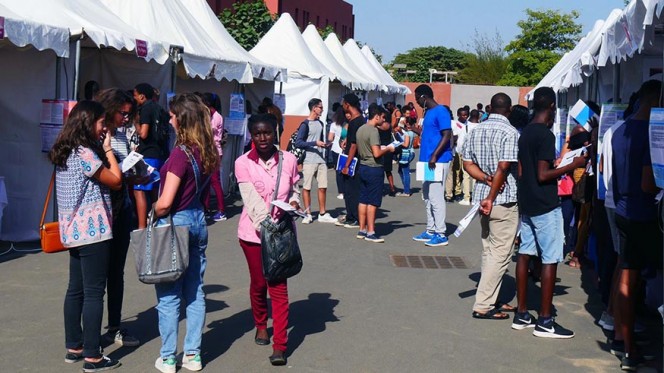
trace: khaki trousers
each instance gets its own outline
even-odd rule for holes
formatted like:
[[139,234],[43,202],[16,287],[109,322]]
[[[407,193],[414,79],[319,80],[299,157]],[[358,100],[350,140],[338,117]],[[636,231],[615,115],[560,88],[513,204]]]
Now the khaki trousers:
[[[462,192],[464,196],[464,200],[471,202],[471,196],[475,184],[475,180],[468,174],[463,166],[463,159],[460,155],[460,160],[462,171]],[[479,203],[479,200],[474,202]]]
[[518,226],[519,218],[517,203],[493,206],[490,216],[481,215],[482,242],[483,246],[481,269],[481,275],[476,294],[476,299],[472,310],[484,313],[492,309],[497,300],[503,278],[511,258],[513,245]]
[[453,159],[450,163],[450,167],[449,172],[445,180],[445,194],[446,198],[450,199],[461,194],[461,186],[462,170],[460,158],[460,154],[454,154]]

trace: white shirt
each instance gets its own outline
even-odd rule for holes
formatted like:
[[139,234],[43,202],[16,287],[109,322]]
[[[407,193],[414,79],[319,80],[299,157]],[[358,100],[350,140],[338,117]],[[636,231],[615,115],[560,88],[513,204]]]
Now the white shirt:
[[331,128],[331,132],[334,133],[334,138],[332,141],[331,151],[338,154],[342,154],[344,152],[339,144],[339,140],[340,140],[343,127],[342,126],[335,123],[332,123]]
[[463,143],[464,145],[465,140],[472,130],[476,128],[480,123],[475,123],[468,121],[465,124],[457,121],[453,121],[453,126],[452,124],[454,134],[457,138],[457,145],[455,149],[457,153],[461,154]]
[[613,151],[611,143],[613,134],[618,128],[624,124],[624,122],[615,125],[608,129],[603,137],[602,152],[603,159],[602,160],[603,171],[602,175],[604,184],[606,188],[605,199],[605,207],[616,209],[615,202],[614,203],[612,188],[613,190],[612,179],[612,161]]

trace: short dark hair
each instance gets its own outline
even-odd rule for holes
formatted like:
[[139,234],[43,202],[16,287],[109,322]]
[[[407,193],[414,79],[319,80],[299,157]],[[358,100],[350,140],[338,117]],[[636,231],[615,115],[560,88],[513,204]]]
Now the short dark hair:
[[642,99],[659,98],[661,93],[662,82],[659,80],[653,80],[655,79],[644,82],[639,90],[639,98]]
[[469,110],[468,109],[464,107],[461,107],[457,109],[457,117],[460,116],[460,113],[466,111],[464,112],[469,112]]
[[277,120],[275,116],[271,114],[256,114],[249,117],[247,126],[250,133],[258,123],[265,123],[270,125],[275,132],[276,133],[277,124]]
[[372,103],[368,108],[368,118],[369,120],[373,119],[376,115],[387,114],[387,110],[381,106],[376,104],[377,103]]
[[136,85],[134,89],[140,94],[145,95],[146,99],[151,100],[153,98],[154,94],[154,89],[150,84],[146,83],[140,83]]
[[343,101],[351,106],[356,108],[359,111],[361,111],[361,107],[360,100],[357,95],[353,93],[350,93],[343,96]]
[[478,110],[474,109],[469,112],[469,117],[472,118],[479,118],[480,114],[480,112]]
[[317,98],[312,98],[308,103],[308,107],[310,111],[319,104],[322,103],[322,100]]
[[533,99],[535,112],[539,112],[549,110],[552,104],[556,103],[556,95],[553,89],[549,87],[541,87],[535,90]]
[[342,105],[338,102],[334,102],[336,103],[333,103],[332,108],[332,112],[336,112],[340,107]]
[[434,98],[434,96],[433,91],[431,87],[425,84],[422,84],[417,87],[416,87],[415,91],[416,101],[419,97],[424,96],[430,98]]
[[519,130],[526,126],[529,122],[529,110],[526,106],[519,105],[512,106],[510,114],[508,118],[509,121],[512,126]]
[[498,109],[499,110],[503,110],[510,109],[512,105],[512,102],[510,96],[502,92],[495,94],[491,99],[491,109],[494,110]]

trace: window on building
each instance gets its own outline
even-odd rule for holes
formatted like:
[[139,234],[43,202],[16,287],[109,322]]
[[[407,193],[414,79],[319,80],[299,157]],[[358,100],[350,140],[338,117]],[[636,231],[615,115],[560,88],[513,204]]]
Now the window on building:
[[337,30],[337,22],[335,22],[334,25],[334,31],[336,34]]
[[295,10],[295,14],[294,18],[296,23],[298,22],[299,18],[299,8],[296,8]]
[[320,27],[320,16],[316,16],[316,27]]
[[326,19],[325,22],[325,23],[326,28],[329,24],[329,19]]

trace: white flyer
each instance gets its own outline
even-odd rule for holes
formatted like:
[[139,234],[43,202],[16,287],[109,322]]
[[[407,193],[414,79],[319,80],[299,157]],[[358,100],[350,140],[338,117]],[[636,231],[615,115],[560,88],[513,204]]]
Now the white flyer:
[[121,165],[122,173],[126,173],[127,172],[137,164],[135,163],[137,163],[143,159],[143,155],[140,154],[135,151],[131,151],[123,161]]
[[462,233],[469,225],[479,213],[479,207],[480,207],[479,203],[475,203],[471,208],[467,215],[460,221],[457,228],[454,233],[455,238],[456,237],[460,237]]
[[296,209],[291,205],[290,204],[283,201],[278,200],[274,200],[270,204],[286,212],[291,213],[297,215],[301,217],[306,217],[306,213],[302,211]]
[[582,156],[587,152],[587,147],[583,147],[572,151],[570,151],[564,155],[560,163],[556,168],[561,168],[570,164],[573,162],[574,158]]
[[443,181],[443,175],[444,163],[436,163],[436,166],[434,170],[430,169],[427,162],[417,162],[416,167],[416,181]]

